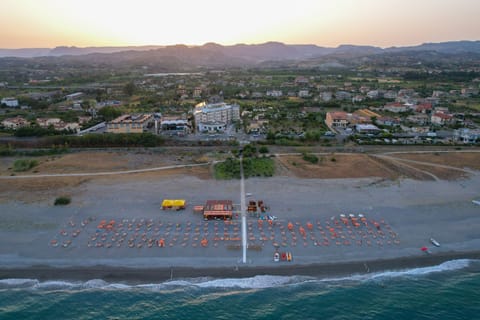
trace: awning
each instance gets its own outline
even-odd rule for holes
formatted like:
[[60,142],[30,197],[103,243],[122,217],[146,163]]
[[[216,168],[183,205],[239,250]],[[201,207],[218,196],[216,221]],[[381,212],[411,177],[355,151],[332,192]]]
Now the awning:
[[162,201],[162,207],[185,207],[186,201],[182,199],[166,199]]

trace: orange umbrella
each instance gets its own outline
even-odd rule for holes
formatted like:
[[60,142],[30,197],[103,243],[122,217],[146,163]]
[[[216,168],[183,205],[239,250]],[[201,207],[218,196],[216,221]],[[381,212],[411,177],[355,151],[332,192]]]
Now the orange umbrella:
[[158,242],[158,246],[160,247],[164,247],[165,245],[165,241],[162,237]]
[[300,226],[299,231],[302,235],[305,235],[306,233],[304,228],[302,226],[301,228]]

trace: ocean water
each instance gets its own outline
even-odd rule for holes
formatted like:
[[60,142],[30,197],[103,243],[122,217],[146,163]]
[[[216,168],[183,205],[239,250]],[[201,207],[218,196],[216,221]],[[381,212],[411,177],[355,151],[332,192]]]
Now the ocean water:
[[0,319],[198,319],[398,319],[480,319],[480,260],[452,260],[437,266],[332,279],[325,279],[297,276],[259,276],[242,279],[215,279],[201,278],[178,280],[155,284],[131,285],[93,280],[75,283],[58,281],[40,282],[34,279],[10,279],[0,280]]

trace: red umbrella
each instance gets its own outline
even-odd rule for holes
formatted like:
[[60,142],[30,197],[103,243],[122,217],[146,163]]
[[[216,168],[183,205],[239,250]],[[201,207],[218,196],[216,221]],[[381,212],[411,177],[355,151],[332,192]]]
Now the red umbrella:
[[420,249],[424,252],[428,251],[428,248],[424,246]]

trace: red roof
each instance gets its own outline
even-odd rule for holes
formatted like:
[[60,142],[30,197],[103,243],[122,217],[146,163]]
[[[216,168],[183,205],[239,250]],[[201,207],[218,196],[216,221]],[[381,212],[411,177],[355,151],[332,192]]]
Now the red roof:
[[405,107],[405,105],[401,103],[397,102],[391,102],[393,103],[388,103],[384,106],[387,107]]
[[435,113],[433,116],[446,120],[452,119],[453,117],[452,115],[441,113],[437,112],[439,113]]
[[233,208],[233,204],[231,200],[207,200],[205,207],[204,205],[204,210],[207,211],[227,211],[225,210],[231,211]]
[[432,104],[430,103],[424,103],[417,105],[416,109],[417,111],[428,110],[432,110]]
[[328,113],[332,119],[337,120],[341,120],[345,119],[345,121],[348,117],[346,112],[340,111],[336,111],[338,112],[330,112]]

